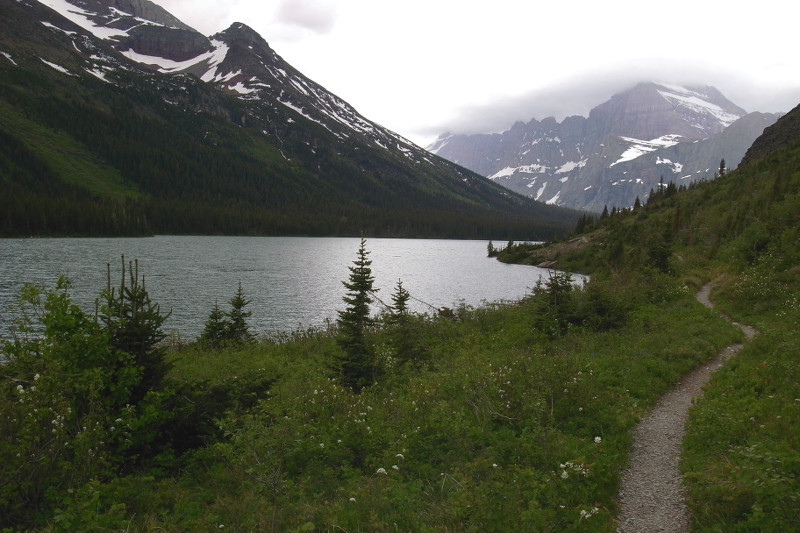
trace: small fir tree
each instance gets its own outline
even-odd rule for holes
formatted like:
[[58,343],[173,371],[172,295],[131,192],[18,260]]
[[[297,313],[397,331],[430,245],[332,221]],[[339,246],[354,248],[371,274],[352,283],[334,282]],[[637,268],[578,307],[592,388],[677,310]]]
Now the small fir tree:
[[226,315],[220,308],[216,301],[214,307],[210,313],[199,341],[212,348],[217,348],[221,346],[227,338],[229,328],[229,324],[226,319]]
[[244,294],[240,281],[237,292],[229,301],[231,308],[229,312],[223,312],[216,303],[209,316],[199,340],[211,348],[218,348],[226,344],[238,344],[252,342],[254,338],[246,321],[253,313],[243,309],[252,302]]
[[419,348],[413,329],[409,312],[408,303],[411,297],[409,292],[403,286],[401,280],[398,280],[395,290],[392,296],[392,302],[391,313],[389,317],[389,341],[395,356],[400,364],[403,364],[420,359],[421,354]]
[[240,281],[238,287],[236,294],[230,299],[231,310],[226,314],[230,320],[228,327],[227,337],[234,342],[252,342],[253,336],[249,330],[247,319],[252,315],[252,311],[245,311],[244,308],[251,303],[251,300],[245,298],[241,283]]
[[[111,281],[111,267],[108,263],[108,275],[107,288],[101,294],[102,304],[99,317],[109,335],[109,345],[114,349],[130,354],[141,371],[140,381],[134,389],[130,403],[139,402],[149,390],[158,390],[169,369],[164,348],[158,344],[166,337],[161,327],[170,314],[161,314],[159,305],[152,302],[145,287],[144,276],[139,282],[138,271],[138,261],[129,262],[127,271],[123,255],[120,287],[113,287]],[[126,284],[126,273],[128,280]]]
[[375,292],[371,266],[372,262],[368,257],[369,253],[366,248],[366,241],[362,237],[354,265],[349,267],[350,272],[349,281],[342,282],[348,292],[343,298],[346,305],[345,309],[338,312],[338,334],[337,343],[341,350],[341,354],[337,356],[337,369],[341,383],[357,391],[373,383],[376,377],[376,368],[373,351],[366,338],[367,329],[371,324],[370,314],[371,294]]

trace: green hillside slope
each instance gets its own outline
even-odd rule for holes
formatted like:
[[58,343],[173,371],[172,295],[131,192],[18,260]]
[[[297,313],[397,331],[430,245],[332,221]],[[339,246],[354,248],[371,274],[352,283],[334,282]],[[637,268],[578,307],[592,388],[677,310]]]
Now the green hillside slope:
[[548,247],[517,245],[500,254],[506,260],[534,263],[553,262],[562,268],[587,270],[603,277],[643,270],[661,272],[695,286],[702,282],[712,281],[712,298],[717,307],[735,320],[754,326],[759,332],[732,361],[716,373],[692,412],[688,427],[683,464],[693,515],[692,531],[790,531],[800,522],[800,435],[796,430],[800,422],[800,242],[800,108],[796,108],[757,140],[740,168],[714,181],[683,190],[669,188],[644,207],[599,220],[591,231]]

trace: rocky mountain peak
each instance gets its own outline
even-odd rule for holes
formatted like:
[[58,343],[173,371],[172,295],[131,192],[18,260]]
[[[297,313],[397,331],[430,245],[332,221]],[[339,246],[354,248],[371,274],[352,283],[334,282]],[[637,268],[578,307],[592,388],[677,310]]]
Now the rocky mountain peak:
[[213,39],[218,39],[226,42],[230,44],[239,43],[249,46],[253,46],[269,48],[267,41],[257,32],[245,24],[236,22],[224,31],[212,36]]
[[[660,179],[684,183],[713,176],[723,158],[732,166],[736,165],[749,145],[778,115],[761,115],[742,122],[747,113],[711,86],[681,86],[651,82],[642,82],[612,97],[591,110],[588,117],[570,116],[559,123],[551,117],[526,123],[518,122],[501,134],[483,135],[449,135],[440,137],[428,150],[490,178],[515,191],[547,203],[599,211],[605,206],[627,207],[633,205],[637,196],[644,201],[650,189],[657,187]],[[738,124],[731,135],[722,136],[733,124]]]

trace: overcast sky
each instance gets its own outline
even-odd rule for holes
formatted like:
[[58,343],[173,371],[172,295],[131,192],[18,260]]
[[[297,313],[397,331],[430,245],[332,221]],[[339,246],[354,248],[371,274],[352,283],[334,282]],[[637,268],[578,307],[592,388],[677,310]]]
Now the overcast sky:
[[797,10],[787,0],[762,0],[736,3],[716,0],[676,0],[653,2],[642,0],[401,0],[154,0],[183,21],[208,36],[226,29],[232,22],[243,22],[261,34],[278,54],[304,74],[354,106],[362,115],[424,146],[446,131],[461,133],[487,133],[507,130],[515,121],[588,114],[590,109],[639,81],[713,85],[736,104],[750,111],[788,111],[800,102],[800,62],[797,50]]

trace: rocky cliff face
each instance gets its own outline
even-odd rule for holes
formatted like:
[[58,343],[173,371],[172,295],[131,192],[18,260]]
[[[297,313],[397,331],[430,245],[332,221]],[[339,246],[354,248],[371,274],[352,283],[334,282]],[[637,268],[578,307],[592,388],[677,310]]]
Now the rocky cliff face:
[[777,115],[757,114],[748,115],[712,87],[687,88],[650,83],[642,83],[594,108],[587,117],[572,116],[558,122],[552,118],[526,123],[518,122],[503,134],[459,136],[444,134],[428,150],[484,175],[513,190],[547,203],[597,211],[607,206],[627,207],[633,205],[637,196],[643,201],[661,179],[678,183],[713,177],[722,158],[730,168],[736,166],[747,148],[763,129],[777,119]]

